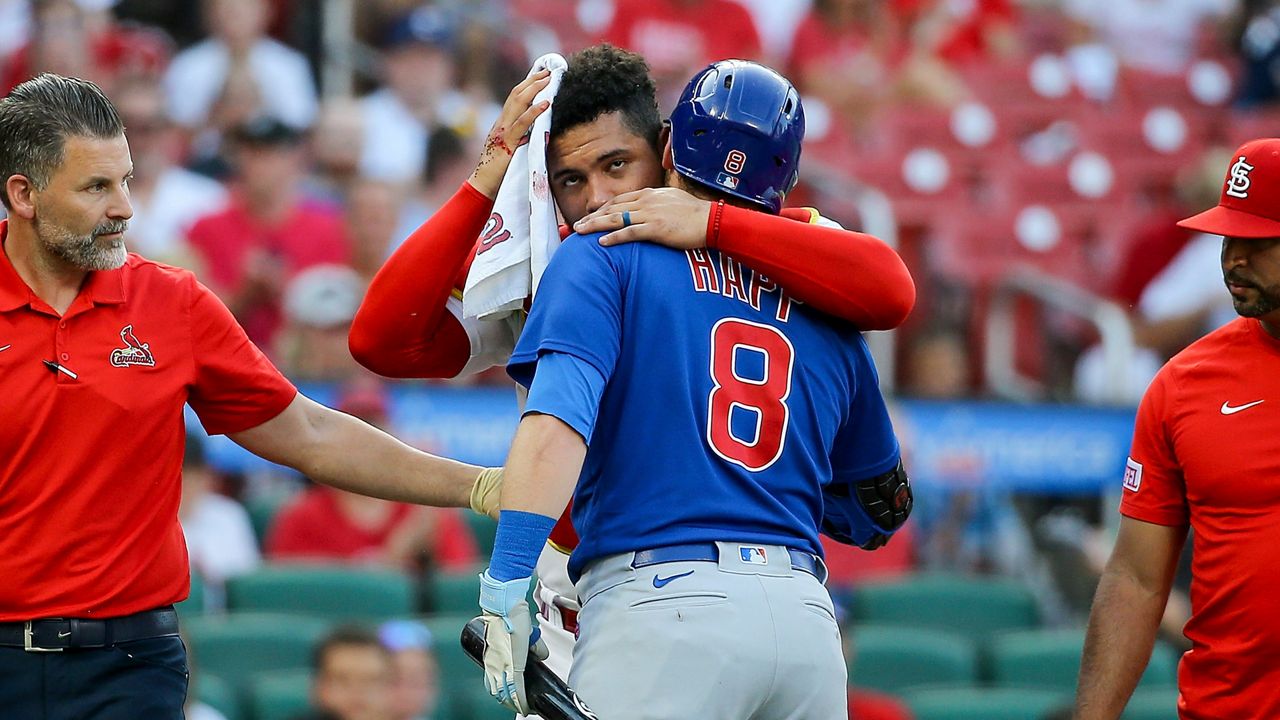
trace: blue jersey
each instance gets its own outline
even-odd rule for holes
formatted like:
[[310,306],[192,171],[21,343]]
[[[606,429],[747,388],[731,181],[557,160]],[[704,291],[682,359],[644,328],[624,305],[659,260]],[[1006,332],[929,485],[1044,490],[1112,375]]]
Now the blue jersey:
[[[579,430],[589,442],[585,463],[575,491],[572,518],[581,540],[569,563],[570,575],[576,579],[590,560],[607,555],[684,543],[722,541],[784,545],[822,555],[817,533],[823,510],[821,488],[835,478],[858,480],[894,469],[900,454],[867,345],[856,329],[797,303],[765,277],[713,250],[678,251],[642,242],[601,248],[597,236],[573,236],[562,244],[544,276],[508,369],[513,378],[529,387],[540,359],[550,372],[568,356],[588,375],[597,376],[598,408],[550,411]],[[597,401],[579,390],[568,392],[558,408]]]

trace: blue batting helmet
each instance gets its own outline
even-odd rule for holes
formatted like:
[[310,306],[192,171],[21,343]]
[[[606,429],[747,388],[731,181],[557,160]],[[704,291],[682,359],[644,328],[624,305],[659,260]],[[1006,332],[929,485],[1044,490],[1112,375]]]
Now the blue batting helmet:
[[776,71],[754,62],[739,60],[726,60],[714,63],[697,74],[686,86],[670,118],[674,167],[680,175],[716,190],[757,204],[775,214],[780,212],[783,196],[794,187],[798,179],[798,166],[804,132],[804,116],[799,95],[790,82]]

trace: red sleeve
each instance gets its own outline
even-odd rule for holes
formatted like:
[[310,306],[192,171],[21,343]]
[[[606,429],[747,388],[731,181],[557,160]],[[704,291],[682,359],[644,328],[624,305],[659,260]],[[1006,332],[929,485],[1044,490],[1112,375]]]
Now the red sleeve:
[[1155,378],[1144,395],[1138,411],[1131,454],[1127,461],[1123,481],[1124,486],[1120,509],[1122,514],[1135,519],[1166,526],[1182,526],[1187,524],[1189,516],[1185,498],[1185,483],[1172,443],[1169,425],[1173,407],[1171,368],[1166,367]]
[[464,277],[476,243],[491,213],[494,202],[465,182],[456,194],[426,222],[414,231],[376,274],[355,317],[349,335],[349,346],[353,356],[360,364],[381,375],[392,377],[455,377],[470,358],[470,342],[464,328],[445,306],[460,277]]
[[480,560],[477,545],[473,535],[461,512],[454,509],[439,509],[432,550],[435,560],[442,569],[453,571],[469,570]]
[[190,305],[194,367],[194,380],[187,400],[209,434],[235,433],[255,427],[277,416],[295,399],[297,390],[250,340],[224,304],[207,288],[195,281],[191,279],[193,297]]
[[740,260],[778,283],[798,299],[825,313],[850,321],[863,330],[885,330],[897,327],[906,319],[915,302],[915,286],[908,269],[897,252],[875,236],[798,221],[789,216],[778,216],[718,203],[709,217],[707,244]]

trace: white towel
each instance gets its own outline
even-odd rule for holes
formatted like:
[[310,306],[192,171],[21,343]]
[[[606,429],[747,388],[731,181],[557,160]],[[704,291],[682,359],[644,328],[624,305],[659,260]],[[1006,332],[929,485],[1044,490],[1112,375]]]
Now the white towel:
[[[517,147],[495,200],[494,214],[481,237],[498,240],[508,232],[508,238],[494,243],[478,253],[469,271],[463,294],[463,314],[465,318],[484,318],[497,319],[523,310],[525,299],[534,296],[543,272],[560,242],[555,204],[550,191],[546,162],[546,145],[551,123],[553,105],[534,121],[528,142]],[[553,102],[567,64],[560,54],[550,53],[536,59],[529,75],[545,69],[551,71],[551,80],[534,100],[534,104],[547,100]]]

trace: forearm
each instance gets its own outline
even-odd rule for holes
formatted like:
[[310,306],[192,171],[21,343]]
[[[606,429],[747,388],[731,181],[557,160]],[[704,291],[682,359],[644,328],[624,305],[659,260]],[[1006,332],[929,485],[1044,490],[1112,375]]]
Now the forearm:
[[375,276],[353,321],[349,337],[350,350],[357,361],[374,372],[391,377],[451,377],[461,370],[469,356],[465,332],[445,309],[448,299],[492,210],[492,200],[465,183],[455,195],[426,222],[412,233]]
[[793,296],[818,310],[852,322],[862,330],[883,330],[895,328],[906,319],[915,303],[915,286],[907,267],[895,250],[874,236],[806,223],[725,205],[718,220],[714,209],[708,223],[707,245],[721,250],[775,281]]
[[1091,612],[1085,643],[1076,701],[1076,720],[1110,720],[1119,717],[1138,682],[1149,660],[1168,595],[1167,587],[1163,592],[1149,590],[1130,574],[1109,565],[1102,575]]
[[501,507],[505,510],[516,510],[540,514],[552,518],[560,517],[572,496],[585,458],[586,446],[582,436],[555,416],[533,413],[525,416],[519,426],[509,454],[501,492]]

